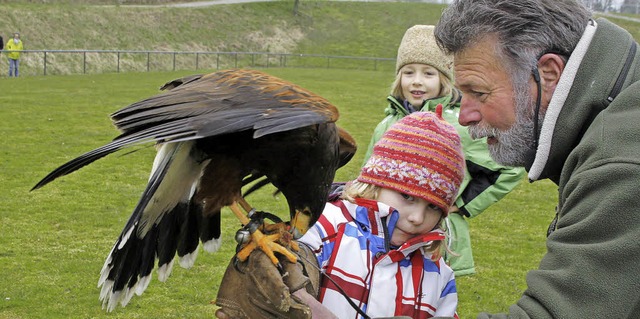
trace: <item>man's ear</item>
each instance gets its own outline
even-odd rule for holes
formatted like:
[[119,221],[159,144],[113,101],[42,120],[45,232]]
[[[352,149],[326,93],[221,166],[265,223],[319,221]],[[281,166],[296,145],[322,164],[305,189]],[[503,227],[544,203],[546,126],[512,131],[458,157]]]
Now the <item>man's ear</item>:
[[538,68],[540,75],[543,94],[543,99],[547,100],[542,104],[547,105],[558,83],[565,66],[565,61],[560,55],[552,53],[549,53],[542,55],[538,61]]

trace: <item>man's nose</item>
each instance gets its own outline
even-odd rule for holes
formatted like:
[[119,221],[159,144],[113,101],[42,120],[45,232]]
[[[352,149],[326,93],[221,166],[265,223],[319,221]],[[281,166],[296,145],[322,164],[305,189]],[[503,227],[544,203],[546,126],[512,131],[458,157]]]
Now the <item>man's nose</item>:
[[461,125],[466,126],[472,125],[481,122],[482,116],[480,112],[480,108],[478,107],[477,102],[463,96],[460,103],[460,112],[458,120]]

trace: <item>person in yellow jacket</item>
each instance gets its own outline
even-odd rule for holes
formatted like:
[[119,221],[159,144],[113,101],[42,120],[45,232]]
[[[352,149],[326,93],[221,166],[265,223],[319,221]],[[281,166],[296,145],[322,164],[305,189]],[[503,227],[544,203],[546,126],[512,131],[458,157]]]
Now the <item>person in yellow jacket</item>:
[[19,77],[19,61],[21,52],[23,49],[23,44],[20,39],[20,35],[16,31],[13,38],[6,42],[6,47],[7,55],[9,63],[9,77],[16,76],[14,77]]

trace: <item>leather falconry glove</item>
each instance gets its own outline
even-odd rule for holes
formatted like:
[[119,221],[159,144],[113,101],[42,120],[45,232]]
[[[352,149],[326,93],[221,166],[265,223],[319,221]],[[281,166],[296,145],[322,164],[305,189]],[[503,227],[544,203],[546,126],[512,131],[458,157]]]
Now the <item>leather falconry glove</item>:
[[294,264],[288,261],[283,257],[280,261],[283,270],[281,272],[261,250],[254,250],[245,262],[236,261],[234,256],[227,268],[219,289],[215,304],[221,308],[215,314],[220,318],[246,318],[250,319],[269,318],[312,318],[310,307],[292,294],[299,289],[304,289],[313,296],[317,297],[319,281],[319,274],[316,257],[304,244],[300,244],[300,248],[298,262]]

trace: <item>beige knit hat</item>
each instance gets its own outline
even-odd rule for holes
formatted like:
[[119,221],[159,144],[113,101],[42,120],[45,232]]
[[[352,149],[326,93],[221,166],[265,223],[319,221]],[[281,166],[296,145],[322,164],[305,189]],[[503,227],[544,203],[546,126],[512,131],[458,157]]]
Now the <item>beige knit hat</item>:
[[398,49],[396,65],[396,74],[404,66],[408,64],[415,63],[425,64],[433,66],[441,72],[453,82],[453,61],[452,57],[443,53],[435,41],[433,33],[434,29],[434,25],[415,25],[407,30],[404,35]]

